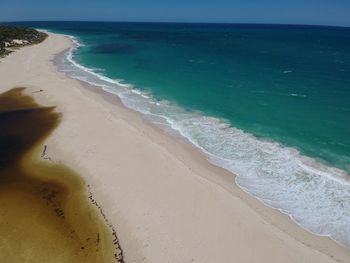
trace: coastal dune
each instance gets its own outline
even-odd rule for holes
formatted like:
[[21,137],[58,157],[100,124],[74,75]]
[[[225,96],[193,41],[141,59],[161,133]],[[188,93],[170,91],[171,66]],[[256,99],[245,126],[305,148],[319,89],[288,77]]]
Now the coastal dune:
[[182,139],[169,136],[145,121],[141,115],[124,107],[116,96],[102,92],[100,89],[69,78],[57,70],[53,63],[55,56],[59,56],[72,45],[71,40],[61,35],[49,34],[49,38],[39,45],[22,48],[0,61],[0,93],[19,86],[28,87],[24,92],[34,97],[39,104],[50,106],[55,105],[62,114],[62,122],[43,144],[47,146],[46,153],[54,163],[67,165],[83,176],[107,220],[115,228],[126,262],[246,262],[350,262],[350,251],[326,237],[315,236],[303,230],[285,215],[264,205],[241,190],[234,184],[234,175],[207,162],[204,156]]

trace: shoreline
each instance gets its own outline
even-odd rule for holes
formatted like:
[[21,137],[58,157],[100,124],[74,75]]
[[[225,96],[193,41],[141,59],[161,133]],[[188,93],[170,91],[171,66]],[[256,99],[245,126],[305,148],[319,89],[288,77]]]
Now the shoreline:
[[[164,133],[160,128],[147,122],[140,114],[125,107],[116,96],[67,78],[63,73],[57,72],[49,58],[69,47],[69,40],[61,36],[50,34],[50,38],[37,46],[24,48],[8,56],[4,61],[19,59],[23,56],[32,57],[26,50],[35,49],[40,54],[40,48],[44,46],[48,49],[40,63],[44,63],[48,68],[32,69],[33,65],[20,65],[28,71],[16,81],[35,90],[40,88],[49,74],[55,88],[47,87],[44,91],[32,95],[41,103],[55,105],[63,112],[63,128],[59,127],[47,141],[49,156],[57,162],[65,163],[81,174],[87,176],[86,180],[106,215],[118,230],[118,237],[125,252],[125,261],[142,262],[143,257],[148,262],[161,262],[165,257],[173,262],[185,262],[192,259],[199,262],[211,262],[215,259],[220,258],[219,262],[232,262],[233,258],[241,262],[265,262],[282,259],[286,262],[346,262],[350,257],[349,251],[328,238],[313,235],[297,225],[286,215],[265,205],[239,188],[234,182],[233,174],[208,162],[205,156],[194,147],[186,142]],[[90,109],[87,114],[100,111],[94,115],[104,119],[102,127],[112,129],[112,131],[100,131],[90,125],[87,129],[100,133],[96,141],[90,141],[95,138],[82,130],[84,125],[88,125],[89,121],[80,121],[84,110],[74,108],[75,102]],[[12,87],[17,82],[9,76],[4,84],[0,84],[1,92]],[[121,132],[124,137],[114,144],[110,143],[114,136],[101,141],[102,136],[111,135],[118,136]],[[117,179],[109,174],[121,171],[133,174],[132,179],[119,175]],[[112,183],[123,183],[119,188],[120,194],[113,194]],[[130,168],[133,163],[127,156],[134,157],[141,169]],[[139,191],[136,196],[124,191],[122,187]],[[159,166],[175,169],[172,177],[163,172],[170,170]],[[172,193],[161,191],[156,187],[159,183]],[[110,199],[113,195],[123,202],[116,204]],[[80,136],[80,132],[86,137],[75,142],[73,136]],[[118,153],[118,145],[122,144],[127,149]],[[131,202],[135,206],[131,212],[126,209]],[[197,234],[198,238],[188,237],[186,233]],[[84,142],[94,144],[93,147],[84,146]],[[168,186],[164,176],[174,184]],[[181,222],[171,222],[173,217],[177,218]],[[4,68],[3,63],[0,63],[0,74]],[[141,155],[135,147],[141,146]],[[117,154],[116,158],[110,158],[110,154]],[[202,244],[201,240],[207,240],[209,244]],[[239,255],[232,255],[235,248]],[[157,170],[154,176],[148,172]],[[72,97],[63,92],[72,92]],[[178,185],[177,192],[171,189]],[[104,153],[97,153],[103,147]],[[104,175],[102,180],[96,174]],[[138,186],[141,182],[146,189]],[[174,198],[171,193],[180,195]],[[219,214],[206,214],[214,211]],[[154,154],[151,158],[145,154]],[[173,207],[170,212],[167,205]],[[123,138],[130,140],[123,143]],[[101,167],[102,160],[106,167]],[[204,229],[210,233],[203,234]],[[158,200],[158,196],[166,200]],[[60,44],[54,43],[53,38]],[[141,207],[148,204],[148,208]],[[130,141],[136,139],[137,143]],[[142,191],[148,192],[146,196]],[[181,218],[180,213],[186,218]]]
[[[154,123],[146,118],[148,116],[141,112],[125,105],[120,97],[115,93],[104,90],[101,86],[89,83],[89,81],[80,80],[79,78],[74,78],[65,73],[64,73],[68,78],[72,78],[80,82],[82,86],[93,92],[97,93],[102,96],[107,101],[113,104],[117,104],[125,109],[130,111],[140,116],[146,124],[151,126],[156,129],[156,132],[167,135],[181,142],[183,147],[187,148],[191,151],[201,156],[201,159],[220,169],[220,173],[227,173],[234,178],[232,185],[237,186],[242,191],[260,202],[262,205],[277,211],[285,215],[297,225],[304,230],[309,233],[316,236],[329,238],[339,245],[349,250],[350,248],[328,235],[323,235],[312,232],[306,228],[293,217],[293,215],[282,209],[268,204],[261,198],[249,192],[249,190],[239,184],[237,180],[237,174],[210,160],[211,153],[197,145],[184,135],[177,130],[174,130],[176,134],[167,132],[166,129],[162,128],[162,124]],[[74,47],[68,48],[60,54],[57,54],[53,60],[54,64],[58,69],[58,65],[63,62],[58,62],[58,60],[66,60],[66,54],[70,53],[68,60],[77,67],[99,78],[105,77],[78,63],[73,59],[72,55],[75,49],[83,46],[75,36],[62,34],[73,42]],[[119,86],[129,84],[123,84],[118,82],[117,82]],[[349,180],[348,178],[344,178],[345,180]],[[44,32],[48,33],[50,32],[46,31]]]
[[[201,113],[182,111],[181,107],[171,103],[168,105],[153,99],[151,95],[143,92],[132,85],[105,76],[81,64],[74,60],[74,52],[84,45],[75,36],[65,35],[74,43],[71,49],[67,51],[64,62],[58,64],[58,70],[66,73],[66,69],[75,73],[66,75],[75,79],[81,79],[88,85],[96,85],[107,93],[119,96],[126,107],[141,114],[149,122],[161,128],[165,133],[179,137],[192,145],[200,152],[204,154],[209,162],[225,169],[235,176],[235,182],[243,191],[254,197],[264,204],[285,214],[298,225],[312,234],[330,238],[339,244],[349,249],[350,245],[346,234],[348,230],[346,226],[348,219],[345,207],[334,210],[334,207],[342,206],[341,201],[347,202],[349,195],[345,192],[349,183],[349,177],[346,172],[331,165],[305,155],[298,149],[275,142],[267,138],[261,139],[232,126],[221,129],[220,124],[224,126],[228,123],[215,117],[207,116]],[[215,151],[214,144],[222,144],[224,140],[230,145],[231,150],[221,147],[230,153],[227,158],[224,150]],[[213,133],[217,133],[215,137],[205,132],[201,129],[207,130],[208,126],[213,126]],[[184,122],[176,117],[184,113]],[[318,197],[313,196],[312,192],[319,192]],[[159,107],[148,106],[156,103]],[[255,189],[255,184],[256,185],[264,185]],[[201,141],[205,137],[209,142]],[[300,190],[304,188],[310,189],[306,191]],[[237,153],[241,153],[236,156],[232,149]],[[294,186],[293,181],[298,181]],[[249,152],[257,152],[250,155]],[[249,170],[253,170],[251,176]],[[197,126],[203,129],[194,128]],[[277,154],[268,154],[272,152]],[[270,167],[272,163],[274,167]]]

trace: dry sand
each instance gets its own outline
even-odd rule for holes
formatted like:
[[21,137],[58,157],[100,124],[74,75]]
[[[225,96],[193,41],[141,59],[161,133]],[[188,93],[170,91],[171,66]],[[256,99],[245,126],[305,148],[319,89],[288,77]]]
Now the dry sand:
[[[66,164],[81,174],[90,186],[92,192],[109,220],[115,227],[123,250],[126,262],[150,262],[154,263],[175,262],[217,262],[221,263],[232,262],[284,262],[350,262],[350,250],[344,248],[328,238],[315,236],[303,230],[282,213],[264,206],[258,201],[245,193],[235,185],[233,175],[208,163],[203,155],[184,141],[165,134],[157,128],[144,121],[141,115],[125,108],[115,96],[101,92],[97,87],[89,87],[58,72],[52,62],[55,55],[70,47],[71,43],[68,38],[58,35],[50,34],[49,38],[41,44],[23,48],[0,61],[0,92],[19,86],[28,87],[27,93],[33,95],[40,104],[57,106],[58,111],[63,113],[63,119],[61,124],[46,142],[48,155],[54,162]],[[43,89],[43,92],[31,93]]]

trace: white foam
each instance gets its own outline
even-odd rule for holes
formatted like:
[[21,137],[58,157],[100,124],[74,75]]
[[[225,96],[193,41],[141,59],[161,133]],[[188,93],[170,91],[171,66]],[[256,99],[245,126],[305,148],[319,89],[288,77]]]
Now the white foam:
[[[113,80],[77,63],[74,59],[74,51],[82,46],[77,39],[73,38],[75,45],[67,54],[66,61],[58,65],[59,69],[73,77],[99,86],[106,91],[118,95],[126,106],[145,114],[149,120],[158,124],[166,130],[173,130],[185,137],[208,156],[209,161],[236,174],[236,183],[245,191],[253,195],[267,205],[289,215],[294,221],[307,230],[317,235],[328,236],[345,246],[350,248],[350,188],[349,176],[346,172],[336,168],[327,166],[315,160],[305,156],[295,149],[283,146],[278,143],[259,139],[250,134],[233,127],[225,120],[209,117],[197,112],[189,112],[167,101],[157,101],[149,94],[137,89],[131,85],[123,84],[121,80]],[[289,94],[293,96],[299,94]]]
[[307,96],[308,95],[293,93],[287,95],[295,97],[301,97],[306,98]]

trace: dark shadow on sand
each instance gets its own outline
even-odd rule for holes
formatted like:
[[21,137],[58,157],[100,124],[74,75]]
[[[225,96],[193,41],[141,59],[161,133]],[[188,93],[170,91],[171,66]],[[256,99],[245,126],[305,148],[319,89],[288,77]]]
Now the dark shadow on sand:
[[[64,165],[52,163],[45,150],[37,148],[60,122],[61,115],[55,111],[55,107],[43,107],[35,103],[31,97],[23,94],[23,88],[16,88],[0,95],[0,262],[116,262],[116,247],[113,243],[112,232],[94,205],[88,200],[86,186],[80,177]],[[39,160],[41,153],[44,160]]]

